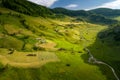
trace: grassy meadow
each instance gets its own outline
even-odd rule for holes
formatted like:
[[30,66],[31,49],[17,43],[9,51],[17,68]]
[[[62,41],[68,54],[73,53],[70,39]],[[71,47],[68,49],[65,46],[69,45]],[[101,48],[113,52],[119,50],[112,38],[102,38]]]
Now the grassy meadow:
[[[88,57],[87,53],[83,50],[85,47],[90,46],[91,52],[98,58],[103,59],[104,57],[101,51],[104,51],[102,50],[99,51],[99,55],[93,53],[97,53],[96,47],[99,43],[101,44],[96,38],[98,33],[103,30],[107,28],[107,26],[100,25],[88,23],[89,22],[74,22],[72,21],[76,18],[66,17],[62,19],[64,20],[56,18],[55,19],[39,17],[35,17],[29,16],[12,11],[4,8],[0,8],[0,13],[1,11],[0,18],[0,62],[1,60],[0,69],[0,80],[115,80],[114,76],[112,74],[111,70],[105,66],[101,65],[94,65],[87,63]],[[114,57],[107,56],[110,53],[106,54],[105,55],[109,58],[105,59],[108,60],[113,59],[114,61]],[[8,54],[11,48],[15,50],[12,54]],[[28,54],[36,54],[36,56],[25,56]],[[105,45],[103,49],[108,49]],[[115,59],[120,59],[118,58],[120,57],[116,58]],[[103,47],[102,45],[99,47]],[[98,44],[95,43],[97,42]],[[104,70],[102,69],[105,68]],[[106,76],[109,75],[111,76]]]

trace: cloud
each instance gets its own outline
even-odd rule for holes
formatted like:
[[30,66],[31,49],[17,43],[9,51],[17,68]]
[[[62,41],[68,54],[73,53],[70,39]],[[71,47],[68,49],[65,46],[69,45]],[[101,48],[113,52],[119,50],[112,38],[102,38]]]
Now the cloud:
[[34,2],[34,3],[42,5],[48,7],[52,6],[56,1],[59,1],[57,0],[27,0],[33,2]]
[[64,7],[67,8],[75,8],[79,6],[76,4],[70,4]]
[[95,7],[91,7],[93,8],[85,9],[88,10],[98,8],[110,8],[115,9],[120,8],[120,0],[114,0],[114,1],[102,4],[102,5]]

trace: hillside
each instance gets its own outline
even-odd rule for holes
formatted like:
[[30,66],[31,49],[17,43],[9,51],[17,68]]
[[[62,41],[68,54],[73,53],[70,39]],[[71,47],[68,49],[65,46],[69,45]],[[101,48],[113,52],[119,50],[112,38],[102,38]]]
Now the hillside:
[[57,14],[61,14],[73,17],[78,17],[77,21],[78,19],[79,21],[79,17],[81,21],[82,18],[82,20],[92,23],[101,24],[105,25],[109,25],[118,23],[118,21],[116,20],[111,19],[107,17],[93,11],[89,11],[79,10],[70,10],[62,8],[54,8],[52,11]]
[[[97,13],[97,11],[98,10],[94,11],[96,10],[92,11],[76,10],[77,11],[71,10],[69,10],[62,8],[49,9],[43,6],[37,5],[31,2],[24,0],[19,0],[21,1],[17,0],[10,0],[12,1],[8,0],[1,0],[1,6],[4,7],[14,10],[18,12],[23,13],[29,15],[36,16],[49,17],[53,17],[55,16],[54,13],[57,14],[61,14],[73,17],[81,17],[83,20],[83,17],[85,21],[93,23],[104,24],[108,24],[106,25],[110,24],[114,24],[118,22],[114,20],[113,20],[103,16],[99,15],[97,15],[101,13]],[[98,11],[102,11],[101,12],[103,11],[99,10]],[[106,13],[108,13],[107,11]]]
[[11,9],[15,11],[29,15],[36,16],[41,16],[45,17],[49,16],[53,14],[50,10],[50,9],[47,8],[43,6],[35,4],[26,0],[1,0],[1,4],[0,2],[1,7],[3,7]]
[[[25,0],[1,0],[0,4],[2,4],[0,8],[0,80],[97,80],[117,80],[110,68],[104,65],[96,64],[88,62],[90,58],[86,49],[87,47],[96,59],[103,61],[112,66],[115,70],[116,74],[120,77],[120,68],[119,61],[120,61],[119,57],[120,39],[119,35],[120,35],[119,25],[117,20],[110,19],[104,16],[98,14],[92,13],[82,10],[75,11],[73,10],[68,10],[63,8],[59,8],[51,9],[29,2]],[[8,3],[8,5],[5,4]]]
[[111,27],[107,29],[103,31],[102,31],[99,33],[95,42],[95,43],[88,47],[91,51],[94,56],[99,60],[101,60],[107,63],[113,67],[116,71],[119,77],[120,77],[119,74],[120,76],[120,67],[119,69],[120,65],[119,63],[120,61],[119,56],[120,56],[119,52],[120,48],[120,25],[118,24],[114,25],[110,26]]
[[[86,54],[83,49],[84,48],[84,44],[87,45],[89,44],[88,40],[92,41],[95,36],[97,32],[104,28],[103,26],[91,24],[90,23],[78,22],[71,23],[70,20],[72,21],[73,20],[69,18],[69,22],[67,20],[63,22],[57,19],[48,19],[50,18],[45,19],[41,17],[35,17],[29,16],[15,12],[11,10],[3,8],[0,8],[2,14],[0,16],[0,48],[0,62],[5,65],[1,65],[0,70],[0,80],[7,80],[7,79],[11,80],[15,79],[16,80],[22,79],[23,80],[30,80],[39,79],[43,80],[58,79],[66,80],[67,79],[72,80],[76,79],[77,80],[86,80],[88,77],[90,80],[94,80],[96,78],[99,80],[104,79],[102,80],[106,80],[106,76],[102,74],[98,66],[90,65],[88,63],[84,63],[84,62],[81,56],[84,54]],[[96,77],[92,77],[88,75],[90,74]],[[97,71],[97,74],[94,74],[94,71]],[[36,56],[28,56],[34,54]],[[71,74],[72,73],[75,75],[71,76]],[[12,50],[16,50],[13,53]],[[84,71],[87,70],[87,73]]]
[[[48,17],[54,18],[62,16],[64,17],[64,15],[72,17],[76,17],[80,18],[78,17],[83,18],[81,19],[91,23],[95,23],[99,24],[106,25],[116,24],[117,22],[117,21],[106,17],[101,15],[100,16],[98,12],[97,14],[94,10],[94,12],[92,11],[76,10],[69,10],[62,8],[60,8],[50,9],[43,6],[38,5],[28,1],[24,0],[1,0],[1,7],[3,7],[11,9],[16,11],[22,13],[33,16],[37,16]],[[78,22],[78,19],[77,20]]]
[[79,11],[75,10],[77,11],[71,10],[70,10],[63,8],[54,8],[52,11],[57,14],[62,14],[74,17],[79,16],[83,17],[88,16],[89,16],[89,13],[83,10],[77,10]]
[[119,9],[115,9],[103,8],[99,8],[97,9],[89,10],[89,12],[91,12],[105,16],[110,17],[116,17],[120,15],[120,10]]

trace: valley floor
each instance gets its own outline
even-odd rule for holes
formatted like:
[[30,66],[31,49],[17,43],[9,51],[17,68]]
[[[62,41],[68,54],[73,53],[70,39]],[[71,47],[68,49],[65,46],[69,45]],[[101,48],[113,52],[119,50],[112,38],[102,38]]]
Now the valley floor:
[[[0,62],[2,63],[0,66],[0,80],[113,80],[115,79],[113,74],[112,73],[112,71],[107,68],[106,69],[107,73],[111,74],[112,76],[111,79],[108,79],[105,74],[101,70],[99,65],[94,65],[90,64],[87,62],[89,57],[85,51],[84,50],[85,47],[89,46],[95,42],[96,40],[97,34],[102,30],[106,29],[107,27],[105,26],[97,25],[85,22],[74,22],[70,21],[74,18],[66,18],[61,20],[57,19],[47,19],[39,17],[34,17],[23,15],[20,17],[15,16],[19,13],[13,12],[12,13],[14,14],[9,14],[9,9],[7,13],[6,10],[2,9],[1,10],[4,14],[0,16],[1,21],[6,22],[6,23],[0,25],[0,42],[1,46],[6,48],[0,48]],[[12,54],[8,54],[10,50],[6,49],[13,47],[14,47],[18,50],[15,50]],[[24,43],[23,52],[21,49],[21,45],[22,47]],[[6,35],[2,34],[6,32]]]

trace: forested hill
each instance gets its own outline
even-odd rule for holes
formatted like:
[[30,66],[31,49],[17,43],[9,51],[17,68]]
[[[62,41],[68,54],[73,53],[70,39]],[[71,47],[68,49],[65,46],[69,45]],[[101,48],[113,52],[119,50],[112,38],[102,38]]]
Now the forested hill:
[[113,10],[115,9],[103,8],[99,8],[97,9],[92,10],[88,11],[91,12],[102,15],[109,17],[113,17],[120,16],[120,10],[117,9]]
[[52,14],[51,10],[43,6],[35,4],[26,0],[0,0],[0,4],[2,8],[3,7],[11,9],[15,11],[29,15],[36,16],[41,16],[45,17],[51,15],[52,15]]
[[57,8],[54,8],[52,11],[57,14],[62,14],[67,15],[73,17],[80,16],[84,17],[85,16],[89,16],[90,14],[90,13],[83,10],[70,10],[63,8],[59,8],[61,7]]
[[79,17],[77,19],[78,20],[82,20],[80,19],[78,19],[79,18],[81,18],[88,22],[100,24],[105,24],[109,25],[118,23],[118,21],[111,19],[109,17],[99,14],[96,13],[91,11],[77,10],[70,10],[62,8],[55,8],[51,11],[53,11],[53,13],[57,14],[61,14],[73,17]]
[[[83,20],[87,22],[98,24],[103,24],[108,25],[115,24],[119,21],[115,20],[114,20],[100,14],[96,14],[98,13],[92,11],[76,10],[70,10],[62,8],[57,8],[51,9],[44,6],[38,5],[34,3],[30,2],[26,0],[0,0],[0,7],[7,8],[21,13],[33,16],[49,17],[52,17],[50,18],[54,17],[55,18],[60,16],[57,14],[62,14],[64,18],[64,14],[66,16],[75,17],[77,21]],[[56,13],[56,17],[55,15]]]

